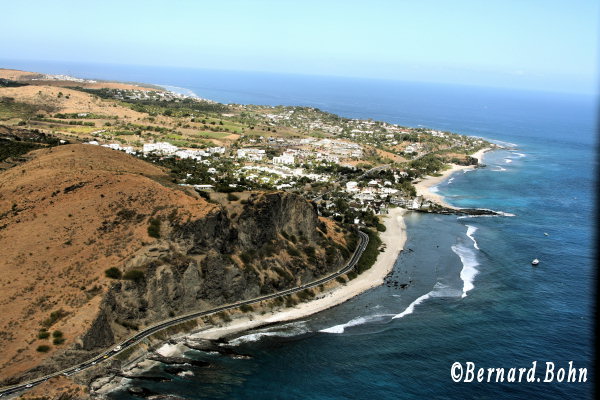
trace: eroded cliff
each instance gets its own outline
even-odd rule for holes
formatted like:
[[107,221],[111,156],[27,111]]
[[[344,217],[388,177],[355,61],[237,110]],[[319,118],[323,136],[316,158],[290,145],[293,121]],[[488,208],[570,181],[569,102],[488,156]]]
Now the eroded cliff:
[[[95,146],[71,145],[31,153],[30,160],[0,174],[0,244],[3,249],[0,308],[4,316],[0,336],[4,351],[0,358],[3,383],[11,383],[57,370],[85,359],[147,326],[174,316],[258,296],[298,285],[339,269],[350,254],[345,244],[349,233],[330,221],[318,217],[313,205],[299,196],[283,192],[259,193],[213,194],[209,202],[192,191],[173,184],[165,172],[145,162],[115,151]],[[62,340],[54,341],[43,332],[60,332]],[[50,349],[40,351],[42,345]]]

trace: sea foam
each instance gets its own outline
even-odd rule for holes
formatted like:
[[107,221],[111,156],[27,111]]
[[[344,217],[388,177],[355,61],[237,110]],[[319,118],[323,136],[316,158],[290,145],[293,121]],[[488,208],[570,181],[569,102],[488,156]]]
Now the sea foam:
[[440,282],[437,282],[434,287],[430,294],[432,298],[455,297],[462,297],[462,290],[455,288],[453,288]]
[[467,226],[467,230],[466,235],[473,241],[474,247],[475,249],[480,250],[480,249],[476,240],[473,235],[478,229],[479,228],[469,225],[465,225]]
[[319,332],[339,334],[344,333],[345,329],[351,327],[365,324],[369,322],[382,319],[384,317],[388,317],[394,314],[376,314],[369,316],[362,316],[354,318],[348,322],[343,324],[336,325],[332,327],[320,330]]
[[478,272],[476,268],[479,264],[477,261],[475,254],[471,249],[462,245],[455,245],[451,247],[451,248],[454,253],[458,255],[462,263],[463,267],[460,273],[460,277],[463,281],[463,290],[462,297],[466,297],[468,291],[472,290],[474,287],[473,281]]
[[420,304],[432,296],[432,292],[429,292],[419,297],[415,300],[402,312],[393,316],[392,319],[396,319],[401,318],[414,312],[414,308],[415,306]]
[[258,341],[266,337],[291,337],[301,335],[309,332],[310,331],[305,321],[300,321],[276,326],[241,336],[230,341],[228,344],[237,346],[243,343]]

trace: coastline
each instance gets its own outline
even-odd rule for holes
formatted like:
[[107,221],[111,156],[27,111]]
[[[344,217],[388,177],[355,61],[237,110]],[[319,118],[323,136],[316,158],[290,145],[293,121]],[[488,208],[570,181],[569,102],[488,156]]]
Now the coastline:
[[[459,207],[452,206],[445,201],[444,197],[436,193],[431,192],[431,188],[450,178],[451,175],[458,171],[471,170],[475,168],[475,166],[465,166],[452,164],[451,168],[442,172],[440,176],[428,176],[423,179],[414,185],[417,192],[417,196],[421,196],[425,199],[443,206],[447,208],[457,210]],[[480,150],[472,154],[471,157],[476,158],[480,164],[485,153],[493,149],[489,147]]]
[[[400,253],[404,248],[407,239],[405,222],[403,217],[407,210],[397,207],[391,209],[382,221],[386,228],[385,232],[380,233],[380,238],[384,248],[371,268],[365,271],[354,279],[343,284],[318,294],[315,298],[307,302],[300,303],[291,308],[281,309],[264,313],[252,312],[236,318],[222,326],[218,326],[194,332],[181,333],[171,337],[176,343],[165,341],[155,351],[164,357],[178,357],[182,355],[186,348],[181,342],[181,338],[188,338],[192,340],[217,340],[236,335],[268,325],[301,319],[341,304],[370,289],[381,285],[387,275],[391,272]],[[140,373],[156,365],[157,361],[150,360],[143,356],[129,362],[122,368],[129,373]],[[114,380],[100,381],[94,392],[98,394],[105,394],[122,386],[125,382],[120,379]]]
[[387,230],[379,235],[385,248],[379,255],[374,265],[351,281],[320,294],[314,299],[287,309],[268,312],[262,315],[255,313],[235,319],[223,327],[213,327],[187,336],[193,339],[208,339],[213,340],[247,331],[264,325],[300,319],[330,308],[340,304],[372,288],[381,285],[387,275],[393,268],[399,253],[403,250],[406,239],[406,229],[403,216],[407,210],[399,208],[392,208],[383,222]]

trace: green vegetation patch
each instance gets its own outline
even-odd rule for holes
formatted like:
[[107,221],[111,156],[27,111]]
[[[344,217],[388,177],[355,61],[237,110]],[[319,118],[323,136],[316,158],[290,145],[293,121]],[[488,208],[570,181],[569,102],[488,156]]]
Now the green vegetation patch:
[[63,310],[62,308],[51,313],[49,317],[42,322],[42,325],[47,328],[53,325],[58,321],[68,315],[69,313]]
[[44,330],[40,330],[38,334],[38,339],[48,339],[50,337],[50,333],[48,331]]
[[19,118],[26,119],[34,117],[39,108],[31,104],[19,102],[15,102],[13,98],[7,97],[0,97],[0,120],[7,120],[13,118]]
[[112,279],[119,279],[122,277],[122,273],[119,269],[115,267],[108,268],[110,269],[105,270],[105,276]]
[[48,352],[50,350],[50,346],[46,345],[41,345],[36,348],[36,351],[44,353]]
[[250,312],[252,312],[254,309],[251,305],[247,304],[243,304],[245,305],[240,306],[240,310],[245,313]]
[[378,250],[381,244],[381,240],[377,232],[366,228],[365,232],[369,237],[369,241],[366,248],[358,262],[355,268],[356,272],[359,274],[369,269],[375,262],[378,256],[379,252]]
[[3,78],[0,78],[0,87],[19,87],[26,86],[29,84],[25,83],[22,83],[15,81]]
[[[194,133],[194,135],[206,138],[217,139],[221,139],[226,137],[230,135],[232,133],[226,132],[221,132],[201,131],[203,132],[198,132]],[[235,133],[237,132],[232,132]]]
[[143,271],[134,269],[134,270],[127,271],[123,276],[123,279],[130,280],[137,282],[143,280],[145,275]]
[[151,218],[149,222],[148,231],[148,235],[151,237],[156,238],[160,238],[160,220],[157,218]]
[[31,151],[37,149],[44,147],[38,144],[32,143],[22,142],[7,140],[0,140],[0,161],[3,161],[11,157],[18,157]]
[[237,201],[239,200],[239,196],[238,196],[233,193],[227,193],[227,200],[230,201]]
[[54,338],[52,343],[55,345],[60,345],[64,343],[66,339],[62,337],[58,337]]

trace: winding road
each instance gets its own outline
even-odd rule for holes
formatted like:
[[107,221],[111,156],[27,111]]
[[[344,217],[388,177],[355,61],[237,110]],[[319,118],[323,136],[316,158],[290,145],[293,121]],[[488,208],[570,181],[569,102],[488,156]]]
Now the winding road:
[[164,329],[180,323],[201,317],[210,315],[231,309],[237,308],[243,305],[248,305],[275,298],[288,295],[323,284],[344,274],[353,269],[364,251],[369,241],[368,235],[359,230],[359,243],[352,256],[345,267],[334,273],[309,283],[296,287],[271,294],[222,306],[212,309],[204,311],[191,313],[164,321],[149,327],[141,331],[109,350],[102,353],[87,361],[63,370],[26,382],[0,389],[0,397],[13,394],[31,388],[59,375],[70,376],[92,367],[123,352],[127,349],[135,345],[147,337],[155,333]]

